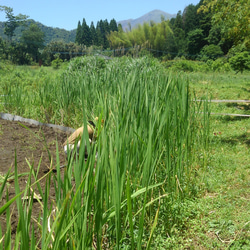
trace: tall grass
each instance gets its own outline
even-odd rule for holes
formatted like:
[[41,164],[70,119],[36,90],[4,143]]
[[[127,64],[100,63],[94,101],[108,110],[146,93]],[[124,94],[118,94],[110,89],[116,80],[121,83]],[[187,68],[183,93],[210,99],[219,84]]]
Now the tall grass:
[[[47,81],[40,85],[36,93],[28,93],[25,98],[21,95],[24,106],[27,99],[38,118],[41,105],[51,121],[71,126],[86,124],[87,117],[100,116],[99,120],[104,119],[104,125],[97,123],[97,144],[90,146],[85,133],[81,143],[86,143],[90,155],[85,162],[83,146],[78,157],[68,157],[68,163],[62,178],[58,156],[52,164],[58,169],[56,174],[48,174],[45,191],[41,189],[32,165],[31,170],[43,202],[41,204],[42,215],[33,226],[39,226],[41,233],[40,237],[35,239],[31,225],[27,225],[27,230],[16,236],[16,246],[20,244],[25,248],[31,243],[44,249],[76,249],[94,247],[99,248],[130,248],[134,249],[149,248],[158,226],[164,228],[169,235],[173,226],[178,223],[180,216],[179,204],[185,199],[195,194],[195,177],[194,168],[207,146],[207,131],[208,125],[207,112],[200,114],[202,107],[191,102],[189,90],[188,79],[175,75],[167,74],[158,62],[149,58],[133,59],[125,58],[106,61],[101,58],[77,58],[70,63],[68,68],[55,81]],[[28,210],[18,197],[17,203],[20,214],[20,227],[24,227],[23,223],[26,217],[30,218],[31,206]],[[49,202],[52,185],[56,189],[55,202]],[[10,94],[16,96],[19,90],[9,89]],[[35,94],[39,95],[33,101],[32,96]],[[16,195],[20,193],[16,185]],[[28,229],[32,232],[30,237]]]

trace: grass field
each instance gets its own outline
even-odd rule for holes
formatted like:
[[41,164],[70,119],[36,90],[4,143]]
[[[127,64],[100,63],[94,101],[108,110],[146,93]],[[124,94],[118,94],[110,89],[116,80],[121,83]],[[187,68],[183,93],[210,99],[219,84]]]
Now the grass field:
[[[86,162],[81,158],[75,162],[69,161],[64,179],[57,174],[53,184],[57,189],[55,210],[45,209],[40,218],[43,235],[39,242],[35,242],[31,226],[22,224],[25,216],[29,217],[31,211],[23,209],[20,199],[16,198],[20,213],[20,229],[24,228],[32,234],[17,234],[14,246],[28,247],[29,243],[42,248],[55,247],[64,249],[66,240],[69,248],[92,247],[137,249],[153,247],[157,249],[250,249],[250,191],[249,159],[250,135],[250,124],[248,118],[215,115],[211,115],[208,122],[207,112],[249,114],[249,104],[221,103],[194,102],[195,99],[250,99],[250,73],[236,75],[230,72],[224,73],[172,72],[163,68],[155,59],[119,59],[107,62],[103,59],[89,58],[75,60],[57,71],[46,68],[15,67],[10,65],[0,67],[1,74],[0,87],[1,99],[0,110],[45,122],[75,127],[87,122],[85,117],[92,118],[97,115],[105,119],[103,130],[99,124],[98,144],[90,150],[101,152],[96,162],[94,155]],[[56,211],[51,234],[44,219]],[[39,191],[46,208],[49,194],[49,188]],[[1,207],[0,212],[10,216],[10,212],[7,207]],[[4,238],[6,247],[10,242]],[[35,176],[33,169],[29,175]],[[20,194],[16,183],[16,193]],[[75,184],[71,185],[73,176]],[[96,175],[92,174],[94,167]]]

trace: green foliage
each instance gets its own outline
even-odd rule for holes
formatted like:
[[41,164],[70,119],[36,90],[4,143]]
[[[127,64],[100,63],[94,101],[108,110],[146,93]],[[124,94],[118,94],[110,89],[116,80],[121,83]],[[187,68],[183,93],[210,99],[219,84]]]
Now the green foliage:
[[183,27],[186,35],[191,31],[195,30],[196,29],[201,27],[199,27],[197,11],[197,6],[193,5],[194,4],[190,4],[184,9],[182,17],[183,19]]
[[[218,99],[249,99],[249,75],[246,71],[242,75],[215,73],[197,73],[198,68],[214,62],[210,59],[207,63],[190,61],[194,69],[192,73],[178,72],[167,72],[156,59],[148,58],[135,59],[121,58],[108,61],[98,57],[73,58],[66,70],[55,71],[48,67],[35,68],[15,66],[0,62],[0,92],[13,94],[6,102],[16,102],[12,105],[2,106],[2,110],[42,121],[46,121],[41,107],[48,111],[52,121],[76,127],[87,121],[82,117],[98,115],[105,119],[104,126],[98,137],[97,143],[91,148],[89,144],[90,155],[87,162],[81,157],[69,162],[63,171],[59,169],[59,159],[52,160],[52,166],[57,169],[57,173],[49,173],[43,177],[48,180],[45,186],[41,186],[38,179],[39,167],[28,164],[30,168],[28,183],[24,191],[30,198],[29,203],[18,198],[18,163],[16,163],[15,199],[11,201],[6,193],[8,204],[0,209],[8,226],[5,233],[0,231],[2,248],[15,248],[15,244],[26,250],[38,245],[40,249],[109,248],[128,248],[183,249],[214,249],[249,249],[250,244],[249,233],[249,165],[249,141],[250,133],[249,120],[230,117],[210,116],[210,131],[200,111],[207,112],[206,105],[193,102],[193,96],[187,97],[187,89],[196,93],[195,98],[200,99],[206,96]],[[209,104],[211,112],[249,114],[249,108],[245,105],[236,104],[230,105],[224,103],[219,105]],[[33,195],[30,186],[41,195],[41,214],[38,219],[31,216]],[[10,204],[18,203],[20,218],[19,226],[13,231]],[[209,148],[203,147],[209,138]],[[23,102],[22,110],[16,109]],[[54,197],[52,205],[47,201]],[[99,158],[94,158],[97,149]],[[26,93],[24,98],[18,92]],[[99,132],[102,127],[97,124]],[[185,109],[187,102],[189,109]]]
[[42,57],[44,65],[50,65],[51,61],[55,60],[54,59],[54,55],[59,54],[60,54],[60,59],[62,59],[64,61],[69,60],[77,56],[80,56],[87,53],[87,51],[86,46],[80,45],[75,44],[77,43],[66,43],[62,41],[56,41],[48,43],[42,52]]
[[214,25],[220,24],[221,30],[224,37],[227,38],[229,37],[233,39],[235,45],[242,43],[245,39],[249,39],[250,27],[249,19],[250,13],[249,4],[249,0],[237,0],[239,1],[231,0],[204,0],[198,11],[201,12],[207,12],[211,10],[213,14],[212,20]]
[[215,72],[217,71],[220,72],[226,72],[231,71],[231,68],[229,63],[228,63],[226,58],[219,58],[214,61],[207,61],[207,65],[212,68],[210,69]]
[[174,69],[172,70],[179,72],[177,71],[182,71],[191,72],[196,71],[197,67],[197,66],[194,62],[183,59],[177,58],[176,59],[172,61],[167,62],[166,61],[164,65],[168,68]]
[[10,42],[12,41],[12,37],[14,36],[14,32],[17,27],[24,24],[28,16],[27,16],[20,14],[18,16],[14,16],[13,12],[13,8],[5,6],[0,6],[0,11],[5,11],[7,20],[5,23],[4,35],[5,34],[6,34]]
[[207,62],[186,60],[185,58],[174,58],[176,59],[164,62],[163,63],[163,64],[167,69],[172,70],[177,72],[181,71],[188,72],[228,72],[232,70],[229,63],[228,63],[226,58],[219,58],[215,60],[209,60],[205,61]]
[[111,32],[108,38],[110,45],[112,49],[116,49],[120,47],[126,47],[124,48],[140,46],[141,49],[150,49],[152,54],[158,57],[162,56],[166,50],[171,54],[175,49],[174,35],[169,25],[169,21],[164,21],[158,24],[152,23],[150,26],[147,22],[142,25],[138,25],[138,27],[131,30],[132,31],[125,32],[122,30]]
[[250,68],[250,53],[247,51],[243,51],[245,52],[239,52],[234,55],[234,56],[229,59],[229,62],[231,66],[236,72],[236,73],[241,72],[242,74],[244,70],[249,70]]
[[[28,83],[27,76],[31,72],[14,71],[11,75],[16,84],[7,84],[3,90],[16,102],[4,107],[9,112],[15,113],[42,121],[45,119],[41,107],[45,110],[51,122],[64,124],[69,126],[86,125],[87,117],[99,116],[104,119],[104,125],[97,124],[97,143],[91,146],[88,144],[87,135],[83,134],[82,143],[87,145],[89,156],[85,162],[82,146],[78,157],[74,160],[68,156],[68,163],[62,179],[59,167],[59,154],[52,164],[58,171],[55,175],[48,173],[45,189],[38,185],[38,191],[42,198],[42,213],[39,222],[40,237],[35,240],[34,233],[29,234],[32,206],[26,208],[18,198],[17,203],[20,213],[20,225],[17,230],[16,242],[22,241],[22,247],[26,248],[31,240],[41,244],[41,249],[67,249],[76,247],[86,249],[91,247],[94,242],[99,249],[104,246],[108,248],[128,248],[133,245],[140,249],[146,246],[149,250],[158,227],[165,229],[165,234],[171,235],[174,227],[183,226],[185,216],[191,214],[183,205],[187,198],[193,197],[196,183],[193,169],[200,160],[199,156],[207,151],[207,143],[209,123],[207,109],[202,115],[200,111],[202,106],[194,103],[189,92],[189,80],[179,74],[167,73],[158,60],[146,57],[134,59],[124,57],[108,60],[98,57],[83,57],[72,59],[66,70],[61,71],[52,79],[53,72],[35,85]],[[28,186],[33,186],[32,179],[39,185],[38,173],[30,164],[30,177],[25,194],[29,194]],[[48,199],[53,185],[55,192],[54,201],[48,210]],[[16,196],[20,193],[16,176]],[[35,73],[43,76],[44,68]],[[23,225],[26,218],[27,224]]]
[[202,29],[196,29],[189,32],[187,38],[188,42],[188,49],[189,57],[193,58],[192,59],[196,58],[198,54],[199,54],[201,49],[202,49],[205,44],[204,36],[203,31]]
[[40,48],[41,50],[44,46],[44,37],[45,35],[36,24],[31,24],[28,29],[24,30],[23,30],[22,34],[21,41],[24,45],[26,48],[26,52],[31,56],[32,56],[34,61],[38,61],[40,55],[39,50]]
[[51,66],[55,69],[58,69],[60,67],[63,62],[62,58],[61,60],[60,58],[60,54],[56,54],[54,57],[56,58],[51,62]]
[[220,47],[220,46],[212,44],[210,45],[205,45],[202,49],[200,55],[201,53],[201,60],[206,61],[210,59],[213,60],[217,59],[219,57],[223,56],[224,53],[223,52]]
[[93,22],[91,22],[90,28],[87,24],[85,18],[83,18],[82,25],[79,20],[77,28],[75,42],[80,45],[90,46],[92,45],[101,46],[105,49],[109,47],[109,44],[106,36],[112,31],[118,31],[117,23],[116,23],[115,19],[111,19],[110,23],[106,20],[108,19],[98,21],[96,27],[95,27]]

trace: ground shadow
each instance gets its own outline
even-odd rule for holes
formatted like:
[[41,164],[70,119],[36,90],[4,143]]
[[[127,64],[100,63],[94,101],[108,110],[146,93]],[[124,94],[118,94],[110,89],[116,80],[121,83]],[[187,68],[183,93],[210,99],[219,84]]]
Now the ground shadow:
[[246,133],[244,133],[238,136],[234,136],[223,138],[221,138],[221,142],[224,143],[228,144],[235,145],[239,143],[241,143],[247,145],[249,148],[250,146],[250,139],[248,134]]
[[232,107],[237,109],[246,111],[250,110],[250,105],[245,103],[244,104],[234,103],[227,103],[226,106],[228,107]]

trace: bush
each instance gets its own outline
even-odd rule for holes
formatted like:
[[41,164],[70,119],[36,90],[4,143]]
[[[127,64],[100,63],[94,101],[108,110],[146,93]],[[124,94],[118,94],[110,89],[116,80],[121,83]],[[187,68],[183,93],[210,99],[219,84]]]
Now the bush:
[[61,65],[63,62],[64,61],[60,58],[60,54],[56,54],[54,55],[55,59],[51,62],[51,64],[54,69],[58,69]]
[[231,66],[236,72],[236,73],[241,72],[242,74],[244,70],[249,70],[250,68],[250,55],[248,51],[243,51],[245,52],[239,52],[234,55],[236,56],[231,57],[229,60],[229,62]]
[[186,60],[176,60],[173,65],[173,68],[177,70],[181,70],[187,72],[191,72],[195,71],[195,67],[196,68],[194,63],[192,61]]
[[222,72],[232,71],[231,70],[231,68],[229,63],[228,63],[226,58],[218,58],[217,60],[213,61],[212,60],[211,66],[210,66],[213,71]]
[[212,44],[210,45],[205,45],[202,49],[200,55],[201,53],[201,60],[206,61],[210,59],[212,60],[216,60],[219,57],[223,56],[224,53],[223,52],[220,47],[220,46]]
[[192,72],[207,72],[212,68],[205,63],[201,61],[195,61],[183,59],[177,58],[177,59],[170,61],[168,61],[164,62],[164,66],[167,68],[171,68],[171,69],[179,71]]

